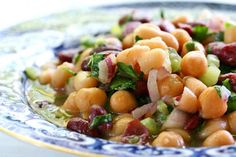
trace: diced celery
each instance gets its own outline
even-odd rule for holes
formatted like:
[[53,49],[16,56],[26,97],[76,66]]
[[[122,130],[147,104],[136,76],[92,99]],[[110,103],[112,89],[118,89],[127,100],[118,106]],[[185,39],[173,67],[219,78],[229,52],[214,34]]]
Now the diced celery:
[[147,118],[141,121],[141,122],[148,130],[150,134],[154,135],[158,133],[158,129],[157,124],[154,119],[153,119],[149,117],[150,118]]
[[180,66],[182,58],[181,58],[177,52],[173,49],[170,49],[168,50],[169,56],[171,63],[172,72],[179,72],[181,70],[181,66]]
[[200,79],[204,84],[208,86],[212,86],[216,84],[218,80],[218,78],[221,72],[216,66],[210,66],[206,69],[208,70],[200,77]]
[[212,54],[208,54],[207,57],[208,65],[211,66],[216,66],[218,69],[220,65],[220,60],[219,59],[216,55]]
[[95,46],[99,46],[105,44],[105,39],[102,37],[98,37],[95,42]]
[[112,25],[111,34],[119,38],[122,36],[122,27],[120,25],[117,24],[113,26]]
[[38,76],[38,72],[36,68],[32,67],[28,67],[25,69],[25,73],[28,78],[32,80],[36,80]]
[[91,36],[88,35],[81,37],[80,41],[82,43],[80,44],[87,48],[94,47],[95,43],[95,38]]
[[224,27],[227,28],[234,26],[236,26],[236,22],[234,21],[227,21],[224,23]]
[[164,114],[167,115],[169,114],[168,107],[162,100],[160,100],[156,103],[158,103],[157,108],[159,112]]

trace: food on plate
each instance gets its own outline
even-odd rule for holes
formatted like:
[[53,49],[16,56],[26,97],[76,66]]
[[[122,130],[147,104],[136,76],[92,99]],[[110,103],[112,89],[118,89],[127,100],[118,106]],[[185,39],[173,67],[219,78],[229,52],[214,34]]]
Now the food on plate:
[[236,25],[232,22],[221,19],[225,22],[218,22],[219,18],[214,22],[214,18],[205,20],[193,19],[184,15],[177,16],[172,19],[168,19],[163,15],[158,19],[135,15],[136,11],[121,17],[117,24],[113,27],[109,33],[81,37],[79,48],[62,50],[57,53],[56,61],[43,65],[38,76],[33,68],[27,68],[25,72],[29,79],[37,81],[42,85],[49,85],[56,91],[56,95],[62,95],[66,98],[59,104],[60,112],[57,117],[68,116],[64,120],[64,125],[70,130],[90,136],[103,138],[119,142],[134,144],[144,144],[156,147],[163,147],[216,146],[235,144],[236,123],[236,39],[233,35],[236,31]]

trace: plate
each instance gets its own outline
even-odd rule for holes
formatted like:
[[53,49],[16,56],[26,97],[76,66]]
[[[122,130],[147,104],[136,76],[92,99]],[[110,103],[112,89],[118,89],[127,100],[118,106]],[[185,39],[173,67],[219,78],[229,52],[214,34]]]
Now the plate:
[[236,146],[232,145],[228,146],[212,148],[187,148],[183,149],[155,147],[117,143],[97,138],[93,138],[74,132],[69,131],[64,128],[49,122],[46,117],[37,113],[28,100],[26,89],[28,81],[24,77],[23,71],[25,67],[34,65],[39,66],[53,58],[56,51],[67,48],[79,46],[79,37],[84,34],[95,34],[99,32],[106,32],[117,19],[120,15],[134,8],[154,13],[153,16],[158,16],[160,8],[168,11],[168,16],[173,16],[172,10],[183,13],[191,12],[191,14],[208,8],[215,11],[226,12],[229,16],[233,16],[236,6],[232,5],[211,3],[170,2],[148,2],[146,3],[139,3],[123,4],[112,6],[113,5],[97,8],[93,8],[81,10],[74,10],[34,20],[17,25],[6,30],[0,33],[0,59],[1,57],[0,68],[0,130],[22,140],[41,146],[65,152],[87,157],[100,156],[139,157],[144,156],[173,156],[177,157],[198,156],[210,157],[215,156],[236,156]]

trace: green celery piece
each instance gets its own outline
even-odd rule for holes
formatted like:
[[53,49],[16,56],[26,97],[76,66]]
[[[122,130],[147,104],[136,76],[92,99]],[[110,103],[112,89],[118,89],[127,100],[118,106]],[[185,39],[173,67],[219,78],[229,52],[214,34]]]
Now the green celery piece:
[[207,57],[208,65],[211,66],[216,66],[218,69],[220,65],[220,60],[219,59],[216,55],[212,54],[208,54]]
[[111,30],[111,34],[119,38],[121,38],[122,34],[122,27],[120,25],[116,24],[117,25],[112,26]]
[[154,119],[153,119],[149,117],[150,118],[143,119],[141,122],[148,130],[150,134],[154,135],[158,133],[159,129],[158,130],[157,124]]
[[25,72],[26,76],[30,79],[32,80],[36,80],[38,76],[38,70],[36,68],[32,67],[27,67],[24,72]]
[[181,66],[180,66],[182,59],[176,51],[175,49],[169,48],[168,50],[169,56],[171,63],[172,72],[179,72],[181,70]]
[[162,100],[160,100],[156,103],[158,103],[157,108],[160,113],[167,115],[169,114],[168,107]]
[[77,73],[67,67],[62,67],[63,71],[64,70],[70,74],[74,76],[78,75],[77,74]]
[[206,69],[208,70],[199,78],[203,83],[209,87],[210,86],[212,86],[216,84],[220,75],[221,71],[215,66],[210,66]]

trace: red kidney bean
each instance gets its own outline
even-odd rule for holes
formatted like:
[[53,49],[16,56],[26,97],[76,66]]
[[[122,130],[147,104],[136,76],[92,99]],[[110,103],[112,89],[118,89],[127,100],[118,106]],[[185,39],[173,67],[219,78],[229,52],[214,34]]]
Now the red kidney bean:
[[236,67],[236,42],[228,44],[226,44],[222,42],[214,42],[209,44],[207,49],[212,53],[218,56],[221,62],[225,64],[226,65],[233,66],[231,67]]
[[193,27],[190,25],[183,23],[178,23],[177,26],[177,28],[183,29],[188,32],[191,37],[193,34]]
[[222,49],[220,54],[219,55],[220,60],[227,65],[231,66],[236,67],[236,42],[234,43],[226,44]]
[[90,57],[86,58],[88,59],[84,59],[81,65],[81,69],[84,71],[91,71],[91,69],[88,64],[90,60]]
[[125,24],[123,29],[122,36],[124,37],[129,34],[133,32],[140,24],[141,26],[141,22],[137,21],[133,21],[131,22],[127,22],[129,23]]
[[136,87],[134,91],[135,96],[137,96],[148,95],[147,82],[142,80],[138,80],[136,83]]
[[226,73],[228,74],[221,75],[219,78],[219,83],[222,84],[222,80],[223,81],[228,78],[230,81],[231,86],[233,91],[236,92],[236,73]]
[[128,22],[133,21],[138,21],[142,23],[146,23],[151,22],[151,18],[145,14],[140,12],[136,12],[134,11],[129,14],[125,15],[120,18],[118,23],[120,24],[118,25],[123,25]]
[[176,29],[174,25],[168,20],[162,19],[159,23],[158,25],[161,30],[166,32],[170,32],[169,33],[175,30]]
[[136,119],[128,123],[127,128],[126,128],[122,138],[122,142],[128,143],[129,141],[128,142],[129,137],[131,137],[136,136],[140,138],[138,143],[143,144],[144,144],[148,141],[149,135],[149,133],[146,127],[143,125],[141,123],[138,119]]
[[88,121],[78,117],[70,119],[68,123],[67,124],[67,128],[70,130],[74,131],[87,135],[95,137],[98,137],[99,135],[97,131],[98,130],[92,129],[89,128],[89,123]]
[[185,130],[190,130],[195,129],[198,125],[200,121],[200,119],[199,115],[196,114],[194,115],[189,119],[184,127]]
[[59,58],[60,62],[64,63],[62,62],[72,62],[72,60],[75,54],[76,55],[79,51],[79,49],[77,48],[75,49],[69,49],[58,52],[57,57],[58,55],[58,60]]
[[89,119],[88,117],[90,123],[96,116],[102,115],[105,115],[107,113],[105,109],[102,107],[97,105],[93,105],[90,110]]

